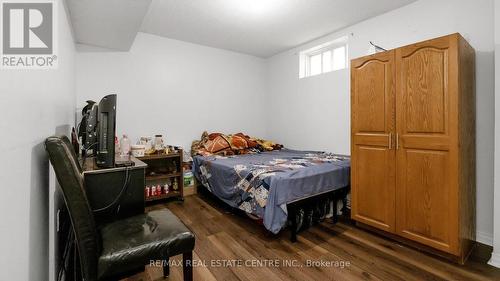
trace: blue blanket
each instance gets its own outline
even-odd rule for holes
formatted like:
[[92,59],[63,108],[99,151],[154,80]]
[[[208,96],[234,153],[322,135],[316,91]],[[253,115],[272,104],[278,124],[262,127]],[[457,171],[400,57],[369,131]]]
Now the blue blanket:
[[330,153],[282,149],[282,150],[234,156],[194,156],[193,161],[193,172],[199,181],[216,196],[231,206],[242,210],[263,219],[264,226],[273,233],[278,233],[287,223],[287,211],[286,204],[295,200],[338,189],[349,185],[350,176],[350,161],[349,157]]

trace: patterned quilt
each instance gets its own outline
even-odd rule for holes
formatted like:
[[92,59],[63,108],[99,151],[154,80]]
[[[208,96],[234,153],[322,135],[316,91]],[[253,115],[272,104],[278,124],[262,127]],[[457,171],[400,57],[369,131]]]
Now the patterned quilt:
[[218,197],[230,205],[262,219],[264,224],[271,232],[276,233],[286,225],[287,210],[286,203],[302,198],[343,187],[349,185],[349,174],[350,162],[349,157],[321,152],[301,151],[282,149],[282,150],[235,156],[195,156],[193,170],[199,181]]

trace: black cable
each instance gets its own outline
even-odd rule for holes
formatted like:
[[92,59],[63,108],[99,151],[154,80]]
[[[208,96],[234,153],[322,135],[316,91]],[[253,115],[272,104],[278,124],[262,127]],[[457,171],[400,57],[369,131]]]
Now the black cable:
[[118,202],[120,201],[130,182],[130,172],[129,174],[130,167],[127,167],[126,169],[125,182],[120,192],[113,202],[112,202],[108,205],[102,208],[96,209],[92,211],[95,213],[96,213],[104,211],[111,208],[112,207]]
[[83,122],[83,117],[77,125],[76,130],[77,136],[79,136],[80,130],[79,131],[81,123]]
[[94,146],[100,143],[98,142],[96,142],[92,144],[85,148],[85,154],[86,154],[88,150],[89,150]]
[[[87,155],[88,150],[99,143],[100,142],[96,142],[90,145],[86,148],[84,147],[85,149],[83,153],[82,151],[82,161],[83,165],[81,166],[85,166],[83,168],[85,169],[86,158],[90,156],[89,155]],[[92,156],[96,153],[93,153],[93,155],[90,155]]]

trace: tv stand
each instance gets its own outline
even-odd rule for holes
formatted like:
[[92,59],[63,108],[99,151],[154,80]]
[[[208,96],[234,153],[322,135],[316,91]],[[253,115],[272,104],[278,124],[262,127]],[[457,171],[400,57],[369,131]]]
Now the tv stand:
[[[97,223],[99,224],[134,215],[144,213],[145,204],[144,197],[145,171],[147,164],[134,157],[129,157],[133,164],[132,166],[128,166],[108,168],[101,168],[97,166],[95,157],[87,157],[82,164],[85,191],[91,208],[95,211],[94,215]],[[120,199],[115,205],[105,210],[96,212],[96,210],[102,209],[110,205],[119,195],[126,184],[125,190]]]

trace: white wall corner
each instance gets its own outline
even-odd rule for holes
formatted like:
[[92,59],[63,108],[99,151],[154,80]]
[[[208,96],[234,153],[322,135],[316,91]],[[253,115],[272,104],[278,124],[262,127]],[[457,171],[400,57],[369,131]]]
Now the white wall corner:
[[476,241],[482,244],[488,245],[489,246],[493,246],[493,235],[494,234],[485,232],[479,231],[477,231],[476,234]]
[[500,3],[496,0],[494,3],[494,31],[495,53],[494,60],[495,58],[495,107],[495,127],[494,160],[494,210],[493,217],[494,227],[493,252],[490,260],[488,263],[493,266],[500,268]]
[[500,252],[493,252],[491,257],[488,263],[488,264],[498,268],[500,268]]

